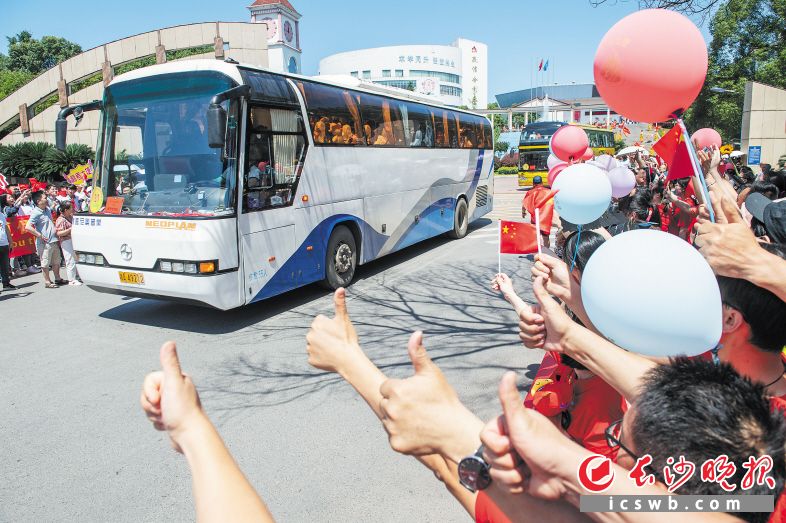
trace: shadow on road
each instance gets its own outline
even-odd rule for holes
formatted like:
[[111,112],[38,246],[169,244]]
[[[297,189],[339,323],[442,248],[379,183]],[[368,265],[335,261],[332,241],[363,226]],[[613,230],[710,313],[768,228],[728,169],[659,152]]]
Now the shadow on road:
[[[501,296],[490,289],[488,270],[467,264],[454,263],[446,266],[438,275],[434,271],[418,275],[417,279],[401,279],[349,292],[348,311],[360,337],[360,342],[368,356],[389,377],[403,377],[411,374],[411,364],[406,351],[407,338],[415,330],[424,330],[424,343],[432,360],[446,372],[467,376],[463,371],[485,371],[485,375],[498,375],[511,368],[531,380],[538,365],[512,366],[509,356],[500,361],[492,352],[519,346],[515,314]],[[223,416],[250,408],[284,404],[342,382],[341,378],[335,374],[314,369],[307,365],[304,336],[316,312],[330,313],[326,310],[305,312],[292,311],[278,321],[255,326],[255,335],[278,342],[302,341],[303,350],[290,357],[273,358],[265,351],[243,351],[216,368],[202,388]]]
[[[123,298],[124,303],[100,314],[101,318],[136,324],[204,334],[228,334],[247,328],[255,324],[308,304],[331,293],[314,283],[266,300],[228,311],[221,311],[210,308],[149,299]],[[371,278],[393,267],[452,241],[443,235],[414,245],[359,267],[355,282]],[[489,225],[490,220],[483,218],[472,223],[470,231]]]

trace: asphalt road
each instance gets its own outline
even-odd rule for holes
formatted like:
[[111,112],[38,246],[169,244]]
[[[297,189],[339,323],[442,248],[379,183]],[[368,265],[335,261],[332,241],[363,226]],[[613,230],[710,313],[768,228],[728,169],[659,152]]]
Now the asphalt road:
[[[313,285],[246,308],[223,312],[182,305],[99,294],[84,287],[44,289],[39,275],[14,280],[21,290],[0,294],[0,482],[0,521],[104,522],[109,521],[189,521],[194,519],[189,474],[183,457],[171,450],[165,436],[153,430],[137,403],[143,375],[157,368],[158,349],[164,340],[177,340],[183,368],[195,379],[205,408],[218,427],[233,454],[279,522],[462,522],[470,519],[431,474],[412,458],[392,452],[382,427],[353,389],[335,376],[316,371],[307,366],[304,337],[315,314],[332,312],[331,294]],[[405,377],[412,374],[405,343],[412,330],[423,329],[427,350],[473,411],[486,420],[499,411],[495,388],[505,369],[517,369],[522,385],[530,381],[541,355],[519,345],[514,314],[505,301],[490,290],[488,283],[497,268],[497,225],[486,219],[476,222],[465,240],[433,239],[363,267],[349,293],[348,307],[367,353],[390,377]],[[524,296],[530,298],[528,279],[530,261],[506,255],[502,268],[514,277]]]

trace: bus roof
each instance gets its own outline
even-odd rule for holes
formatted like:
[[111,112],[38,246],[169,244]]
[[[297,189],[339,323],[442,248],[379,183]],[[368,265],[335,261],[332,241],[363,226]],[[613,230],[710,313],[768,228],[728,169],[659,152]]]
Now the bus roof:
[[244,84],[238,69],[244,69],[269,73],[293,79],[314,82],[335,87],[349,88],[354,90],[422,104],[464,113],[485,118],[484,116],[470,111],[443,104],[438,101],[427,97],[414,94],[408,91],[372,83],[350,77],[343,77],[331,76],[324,79],[318,76],[314,77],[276,71],[254,65],[211,59],[194,59],[192,60],[183,60],[154,65],[127,72],[116,77],[111,82],[109,86],[122,82],[135,80],[161,74],[179,73],[193,71],[216,71],[222,73],[231,78],[238,84]]

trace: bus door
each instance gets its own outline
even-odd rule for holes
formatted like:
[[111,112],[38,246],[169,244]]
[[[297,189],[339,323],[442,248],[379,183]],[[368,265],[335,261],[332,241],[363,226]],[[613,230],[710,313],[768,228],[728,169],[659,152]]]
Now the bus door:
[[245,301],[247,303],[278,294],[295,287],[301,272],[293,255],[296,250],[294,200],[305,150],[305,138],[301,114],[297,109],[263,105],[249,102],[245,124],[245,153],[241,170],[242,181],[241,212],[238,219],[240,232],[243,263]]

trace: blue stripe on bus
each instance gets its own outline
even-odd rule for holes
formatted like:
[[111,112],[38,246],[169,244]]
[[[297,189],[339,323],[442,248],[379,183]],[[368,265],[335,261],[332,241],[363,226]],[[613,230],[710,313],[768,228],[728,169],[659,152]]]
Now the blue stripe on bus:
[[[254,297],[250,302],[255,302],[324,279],[325,275],[325,255],[330,235],[337,224],[349,221],[354,222],[360,230],[363,243],[363,249],[371,249],[372,258],[375,258],[388,237],[376,231],[373,227],[363,220],[355,216],[346,214],[339,214],[325,219],[315,227],[301,244]],[[310,252],[306,249],[308,245],[315,247]]]

